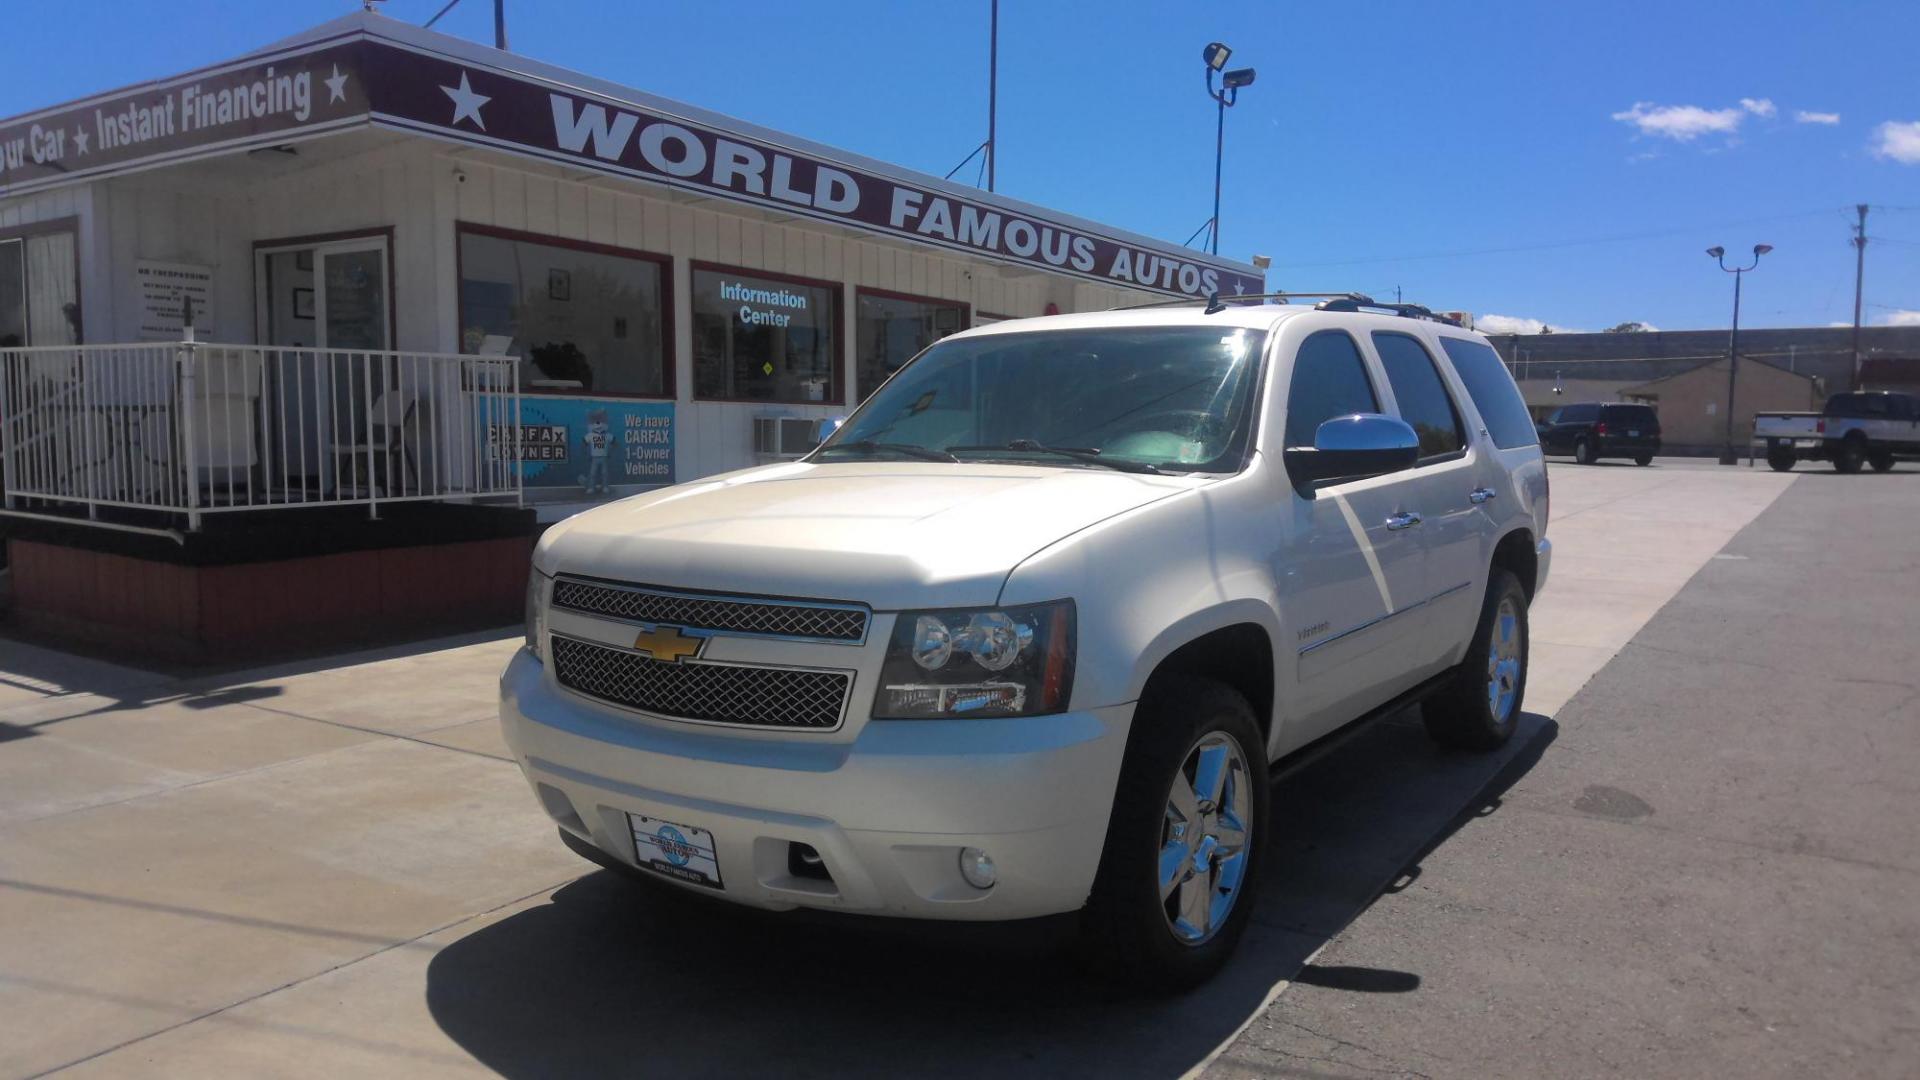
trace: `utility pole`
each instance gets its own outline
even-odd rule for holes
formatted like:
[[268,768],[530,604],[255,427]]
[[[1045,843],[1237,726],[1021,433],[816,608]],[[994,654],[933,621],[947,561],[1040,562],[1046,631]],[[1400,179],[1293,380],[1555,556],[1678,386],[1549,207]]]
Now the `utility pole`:
[[1856,248],[1856,287],[1853,317],[1852,342],[1852,364],[1849,390],[1858,390],[1861,378],[1862,356],[1860,341],[1862,314],[1864,263],[1864,250],[1867,243],[1865,224],[1869,207],[1865,204],[1856,204],[1858,219],[1852,243]]
[[987,142],[987,191],[995,191],[995,176],[997,161],[996,125],[997,121],[997,50],[998,0],[992,0],[990,20],[989,132]]

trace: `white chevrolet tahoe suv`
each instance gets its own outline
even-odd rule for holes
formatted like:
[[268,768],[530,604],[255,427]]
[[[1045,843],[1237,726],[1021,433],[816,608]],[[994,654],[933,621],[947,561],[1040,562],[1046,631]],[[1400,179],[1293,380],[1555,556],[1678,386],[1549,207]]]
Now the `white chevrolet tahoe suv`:
[[1271,775],[1307,748],[1417,698],[1432,737],[1452,747],[1497,748],[1515,729],[1527,680],[1529,603],[1548,576],[1548,477],[1522,397],[1483,337],[1407,308],[1383,315],[1351,301],[1125,311],[1012,321],[947,337],[904,366],[808,457],[670,487],[587,511],[550,528],[537,547],[528,593],[527,641],[501,677],[501,712],[509,746],[568,846],[597,861],[742,904],[954,920],[1008,920],[1077,911],[1089,956],[1150,987],[1188,987],[1223,964],[1246,925],[1263,857]]

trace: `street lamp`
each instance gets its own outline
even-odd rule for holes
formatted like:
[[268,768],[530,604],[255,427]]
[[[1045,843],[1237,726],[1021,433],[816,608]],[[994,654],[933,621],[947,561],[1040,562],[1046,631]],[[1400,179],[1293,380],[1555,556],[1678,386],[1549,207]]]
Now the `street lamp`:
[[1734,415],[1734,401],[1738,363],[1737,349],[1742,276],[1756,267],[1761,256],[1773,250],[1770,244],[1756,244],[1753,248],[1753,262],[1745,267],[1729,267],[1724,263],[1725,248],[1718,246],[1710,247],[1705,253],[1715,258],[1721,269],[1735,275],[1734,304],[1728,351],[1729,359],[1729,374],[1725,424],[1725,444],[1719,460],[1720,465],[1736,465],[1738,456],[1735,451],[1733,439]]
[[[1219,221],[1224,129],[1224,109],[1235,104],[1238,90],[1255,82],[1256,71],[1252,68],[1224,70],[1232,50],[1222,43],[1212,42],[1203,49],[1203,61],[1206,66],[1206,84],[1209,95],[1217,102],[1216,163],[1213,215],[1211,219],[1211,252],[1217,255],[1219,250]],[[1215,74],[1220,72],[1220,87],[1216,89],[1214,83]]]

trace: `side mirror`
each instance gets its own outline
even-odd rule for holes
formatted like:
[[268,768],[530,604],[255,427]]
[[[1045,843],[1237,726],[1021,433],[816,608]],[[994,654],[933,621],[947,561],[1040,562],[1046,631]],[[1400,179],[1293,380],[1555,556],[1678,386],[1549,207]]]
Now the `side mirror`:
[[1413,429],[1402,420],[1379,414],[1355,414],[1327,420],[1317,429],[1314,446],[1285,448],[1282,455],[1290,477],[1297,488],[1310,491],[1317,483],[1333,480],[1355,480],[1413,468],[1419,457],[1419,439]]
[[817,424],[814,433],[813,446],[817,448],[836,432],[846,421],[847,417],[833,417],[821,419]]

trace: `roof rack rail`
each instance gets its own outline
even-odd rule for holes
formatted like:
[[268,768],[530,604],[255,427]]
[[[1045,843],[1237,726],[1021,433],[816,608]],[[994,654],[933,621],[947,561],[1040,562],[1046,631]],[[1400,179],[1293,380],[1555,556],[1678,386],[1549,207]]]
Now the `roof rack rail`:
[[1193,297],[1155,302],[1117,306],[1105,310],[1114,311],[1138,310],[1205,303],[1209,314],[1216,312],[1233,303],[1278,300],[1283,304],[1295,299],[1329,300],[1353,300],[1371,304],[1370,300],[1362,294],[1350,292],[1279,292],[1223,296],[1216,291],[1207,297]]
[[1316,305],[1316,310],[1342,312],[1356,312],[1366,310],[1380,311],[1404,317],[1437,322],[1447,325],[1460,326],[1459,322],[1453,318],[1436,313],[1421,305],[1375,301],[1358,293],[1348,297],[1330,299]]

